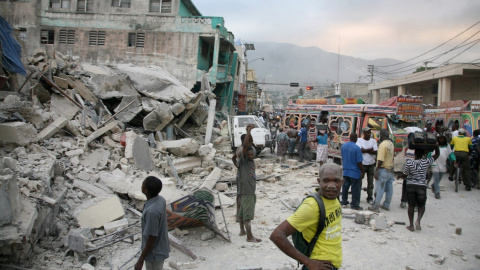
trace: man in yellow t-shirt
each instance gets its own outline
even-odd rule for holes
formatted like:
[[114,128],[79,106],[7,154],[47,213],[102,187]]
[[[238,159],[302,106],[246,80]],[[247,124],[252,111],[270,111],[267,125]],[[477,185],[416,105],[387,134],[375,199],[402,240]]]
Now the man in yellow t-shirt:
[[297,230],[302,232],[304,239],[310,242],[316,232],[320,214],[318,205],[315,199],[311,197],[305,199],[298,209],[272,232],[270,239],[275,245],[287,255],[303,264],[305,270],[312,269],[338,269],[342,263],[342,251],[341,222],[342,218],[341,205],[337,198],[343,184],[342,170],[339,165],[332,163],[326,163],[319,168],[319,177],[317,180],[320,186],[319,193],[324,203],[326,214],[325,227],[321,233],[309,258],[294,247],[287,237],[291,235]]
[[465,185],[465,191],[471,191],[471,185],[472,187],[471,179],[470,160],[470,156],[469,151],[472,146],[472,142],[470,138],[465,136],[466,130],[461,127],[458,131],[459,136],[454,137],[450,143],[453,147],[454,152],[457,162],[461,168],[462,175],[462,179]]

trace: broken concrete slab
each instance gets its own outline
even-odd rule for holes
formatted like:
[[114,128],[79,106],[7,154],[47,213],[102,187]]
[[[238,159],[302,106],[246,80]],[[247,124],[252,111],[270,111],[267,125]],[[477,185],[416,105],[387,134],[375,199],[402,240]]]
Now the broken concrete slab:
[[73,183],[73,187],[81,190],[86,193],[95,197],[110,197],[113,193],[112,191],[108,192],[109,190],[102,189],[85,181],[80,180],[78,179],[74,179]]
[[48,126],[41,131],[37,136],[38,137],[38,141],[42,141],[48,139],[60,130],[68,123],[68,119],[62,116],[60,116]]
[[93,87],[93,92],[97,97],[101,99],[120,98],[126,96],[130,96],[139,95],[137,91],[133,85],[129,77],[122,74],[111,74],[107,75],[101,74],[93,74],[90,82]]
[[115,169],[115,170],[110,173],[111,172],[100,172],[99,177],[100,183],[108,187],[114,191],[114,192],[122,194],[128,194],[129,189],[131,188],[132,184],[131,180],[119,169]]
[[96,169],[105,167],[108,161],[111,154],[109,150],[103,149],[97,149],[89,154],[84,156],[84,159],[80,160],[80,164],[91,169]]
[[179,101],[182,103],[190,102],[195,96],[194,94],[167,71],[161,67],[155,66],[151,66],[139,68],[128,64],[117,64],[116,69],[128,75],[136,89],[146,96],[159,100],[167,102]]
[[166,103],[163,102],[158,105],[156,109],[143,118],[143,123],[144,129],[148,131],[159,131],[166,127],[174,118],[174,116],[172,113],[170,105]]
[[76,217],[78,223],[81,227],[88,228],[100,228],[105,224],[112,221],[124,217],[125,213],[123,208],[118,197],[116,196],[112,196],[78,213]]
[[[139,95],[135,95],[133,96],[125,96],[123,97],[121,102],[114,110],[115,113],[120,112],[116,115],[116,119],[119,121],[126,123],[130,122],[133,119],[143,110],[142,106],[142,102]],[[132,105],[130,103],[133,101]]]
[[152,171],[154,167],[152,157],[150,152],[150,148],[148,144],[145,139],[139,136],[134,140],[133,147],[133,156],[135,163],[136,167],[145,171]]
[[208,116],[209,106],[204,102],[200,102],[200,103],[195,109],[193,115],[192,113],[191,119],[199,126],[201,126],[207,118]]
[[197,153],[198,155],[202,157],[208,155],[210,152],[212,148],[211,144],[207,144],[209,145],[201,145],[198,150]]
[[175,116],[177,116],[185,110],[185,106],[183,104],[179,103],[175,103],[171,108],[172,112]]
[[187,112],[186,110],[185,114],[181,120],[177,122],[176,126],[179,128],[181,128],[186,121],[195,111],[197,107],[204,98],[204,94],[201,92],[200,93],[199,92],[193,101],[193,102],[186,105]]
[[10,224],[16,220],[19,214],[23,208],[22,200],[20,198],[20,194],[15,175],[2,175],[0,178],[0,226]]
[[11,143],[15,143],[21,146],[24,146],[37,141],[37,129],[33,125],[29,123],[19,122],[8,122],[4,123],[0,123],[0,142]]
[[138,135],[133,131],[128,131],[124,134],[126,135],[125,148],[125,152],[124,157],[128,159],[131,158],[133,158],[133,148],[134,142],[136,138]]
[[179,157],[183,157],[196,153],[200,147],[199,143],[196,141],[190,138],[185,138],[183,139],[177,140],[171,141],[173,140],[165,140],[161,142],[164,147],[170,152]]
[[61,96],[57,94],[52,94],[51,99],[51,110],[54,114],[63,116],[69,120],[71,120],[80,110],[80,108],[76,106],[72,106],[72,102],[68,99],[65,97]]
[[211,190],[215,185],[220,178],[222,173],[222,169],[218,167],[216,167],[207,177],[204,181],[200,187],[201,188],[207,188]]
[[[178,174],[179,174],[191,171],[195,168],[201,166],[201,158],[197,157],[187,157],[183,158],[177,159],[173,161],[173,165],[175,168]],[[173,171],[169,168],[165,168],[166,172],[171,176],[173,176]]]
[[141,98],[143,110],[147,112],[150,112],[156,109],[156,108],[160,103],[159,101],[149,97],[143,97]]
[[103,127],[94,132],[89,136],[85,139],[86,145],[91,142],[97,138],[101,136],[108,131],[117,127],[117,122],[115,121],[111,121]]
[[109,222],[103,225],[105,232],[108,234],[115,232],[118,229],[122,229],[127,228],[129,223],[127,218],[123,218],[115,221]]

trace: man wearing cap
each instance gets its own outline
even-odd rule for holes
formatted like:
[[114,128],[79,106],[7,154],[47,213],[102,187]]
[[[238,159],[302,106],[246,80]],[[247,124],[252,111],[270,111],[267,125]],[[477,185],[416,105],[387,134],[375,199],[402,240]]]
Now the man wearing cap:
[[458,136],[452,138],[451,145],[454,151],[455,156],[458,164],[461,166],[462,178],[465,185],[465,191],[471,191],[471,180],[470,159],[469,161],[470,154],[470,150],[472,147],[472,142],[470,138],[465,136],[466,131],[463,127],[458,130]]
[[[381,142],[378,148],[377,163],[375,174],[376,183],[375,184],[375,189],[376,197],[374,202],[372,206],[367,209],[375,212],[379,212],[379,208],[381,208],[388,211],[392,199],[393,193],[393,184],[394,176],[393,172],[394,158],[394,146],[392,142],[389,138],[389,131],[383,128],[380,132],[380,140]],[[382,198],[385,192],[385,199],[383,205],[380,205]]]
[[[369,204],[373,204],[373,193],[374,185],[373,181],[375,168],[376,156],[378,148],[376,140],[371,138],[371,128],[367,127],[362,128],[363,138],[359,138],[356,143],[360,147],[362,152],[363,160],[362,164],[363,164],[364,171],[367,175],[367,199],[366,199]],[[363,180],[364,175],[360,176]]]

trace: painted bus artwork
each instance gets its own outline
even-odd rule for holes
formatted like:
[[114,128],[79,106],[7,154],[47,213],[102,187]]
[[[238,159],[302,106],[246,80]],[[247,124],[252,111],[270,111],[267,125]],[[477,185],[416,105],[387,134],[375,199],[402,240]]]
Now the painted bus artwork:
[[[317,127],[322,124],[327,126],[331,132],[331,134],[328,144],[329,148],[328,153],[329,157],[334,159],[335,162],[339,163],[341,158],[340,150],[342,145],[349,141],[350,133],[356,132],[360,138],[363,128],[369,126],[372,130],[372,137],[378,140],[380,129],[388,129],[395,146],[396,153],[400,152],[407,144],[407,134],[405,127],[419,127],[423,129],[423,122],[424,108],[422,102],[422,97],[414,96],[396,96],[377,104],[364,104],[363,100],[352,98],[345,99],[341,98],[298,100],[294,103],[290,102],[288,106],[285,110],[284,127],[293,127],[298,130],[301,128],[301,123],[309,123],[308,133],[309,141],[315,138],[317,133]],[[309,143],[311,152],[316,152],[316,147],[315,143]]]
[[454,125],[458,128],[464,128],[467,132],[467,136],[472,136],[473,131],[480,128],[480,101],[472,101],[459,100],[455,101],[451,101],[442,103],[440,107],[435,109],[425,109],[425,121],[431,121],[432,125],[436,130],[438,126],[445,126],[451,129]]

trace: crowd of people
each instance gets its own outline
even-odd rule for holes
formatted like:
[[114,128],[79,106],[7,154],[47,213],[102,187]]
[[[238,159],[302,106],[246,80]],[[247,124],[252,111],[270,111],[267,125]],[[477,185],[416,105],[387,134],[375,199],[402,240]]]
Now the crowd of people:
[[[379,143],[374,139],[370,127],[364,127],[362,131],[363,138],[358,138],[356,133],[350,133],[350,141],[341,146],[342,166],[332,163],[327,163],[328,141],[330,133],[328,128],[320,129],[315,139],[309,141],[317,144],[317,161],[319,165],[318,189],[303,201],[296,211],[278,226],[270,235],[270,239],[281,251],[303,264],[303,269],[339,269],[342,263],[341,231],[342,209],[348,206],[355,210],[364,210],[360,207],[362,184],[362,179],[367,175],[367,203],[372,205],[367,209],[378,213],[380,208],[389,212],[393,193],[394,168],[394,145],[386,129],[380,130]],[[430,177],[434,179],[431,187],[436,199],[440,199],[440,184],[442,177],[451,173],[451,169],[461,165],[463,182],[467,191],[474,187],[478,187],[478,173],[472,178],[471,169],[478,170],[480,151],[480,130],[474,130],[472,139],[466,135],[465,129],[454,127],[452,133],[442,126],[430,131],[427,126],[426,132],[436,134],[437,142],[432,151],[421,149],[408,149],[403,173],[397,178],[403,178],[401,207],[408,203],[408,212],[409,223],[406,228],[410,231],[421,230],[421,220],[424,214]],[[141,269],[145,263],[147,269],[162,269],[164,261],[168,257],[169,251],[166,216],[166,201],[159,193],[162,189],[162,183],[157,177],[149,176],[143,181],[142,190],[147,198],[141,220],[142,232],[141,254],[134,269]],[[240,236],[246,236],[246,241],[255,243],[263,241],[253,235],[251,222],[255,216],[256,194],[256,176],[254,159],[256,155],[251,132],[255,125],[249,124],[241,138],[242,144],[233,155],[232,161],[237,168],[237,221],[240,227]],[[297,132],[294,126],[285,131],[274,118],[267,127],[276,134],[277,154],[284,159],[286,154],[293,154],[292,145],[298,145],[300,162],[306,160],[304,148],[308,147],[307,130],[309,123],[302,123],[302,128]],[[300,252],[287,238],[296,232],[300,232],[307,243],[312,243],[308,253]],[[349,190],[351,190],[351,200],[349,201]],[[321,222],[326,226],[317,226]],[[417,216],[414,223],[415,211]]]

